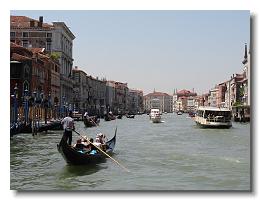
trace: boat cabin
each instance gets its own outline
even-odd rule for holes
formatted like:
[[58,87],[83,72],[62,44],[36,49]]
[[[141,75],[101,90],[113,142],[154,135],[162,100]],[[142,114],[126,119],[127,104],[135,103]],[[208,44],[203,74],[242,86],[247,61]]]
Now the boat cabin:
[[226,127],[228,128],[232,126],[231,123],[231,112],[230,110],[226,108],[212,107],[199,107],[196,114],[195,121],[197,124],[207,127],[205,126],[212,127]]

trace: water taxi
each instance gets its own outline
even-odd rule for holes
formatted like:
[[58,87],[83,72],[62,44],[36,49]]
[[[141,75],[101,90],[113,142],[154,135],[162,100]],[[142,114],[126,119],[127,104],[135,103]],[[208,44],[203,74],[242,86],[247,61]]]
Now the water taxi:
[[150,116],[151,121],[154,123],[160,123],[161,121],[161,115],[159,109],[151,109]]
[[230,110],[226,108],[212,107],[199,107],[196,114],[195,119],[196,124],[204,128],[229,128],[232,126],[231,119],[231,112]]

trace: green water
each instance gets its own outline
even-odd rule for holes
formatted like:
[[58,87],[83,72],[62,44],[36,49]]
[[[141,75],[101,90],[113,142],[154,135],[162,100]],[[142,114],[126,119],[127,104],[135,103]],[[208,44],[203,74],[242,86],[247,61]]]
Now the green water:
[[[250,190],[250,124],[233,123],[233,127],[229,129],[199,129],[189,117],[184,114],[180,116],[168,113],[163,115],[164,123],[156,124],[150,123],[148,114],[137,116],[133,119],[124,118],[108,122],[101,120],[99,127],[91,128],[85,128],[83,122],[76,122],[76,130],[82,134],[94,138],[97,132],[105,132],[108,138],[112,138],[116,126],[118,127],[117,136],[117,141],[113,157],[131,171],[129,174],[109,159],[102,163],[90,166],[68,166],[57,150],[57,145],[62,136],[62,131],[43,133],[36,136],[29,134],[20,134],[13,137],[10,142],[10,160],[11,178],[10,189],[15,190],[127,190],[223,190]],[[74,141],[78,138],[75,134]]]

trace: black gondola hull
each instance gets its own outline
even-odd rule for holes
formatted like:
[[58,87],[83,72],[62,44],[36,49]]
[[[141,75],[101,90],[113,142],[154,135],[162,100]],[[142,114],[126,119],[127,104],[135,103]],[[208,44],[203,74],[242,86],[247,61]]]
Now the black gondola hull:
[[[104,153],[100,152],[96,154],[93,155],[85,153],[82,153],[78,151],[73,147],[69,146],[67,143],[67,137],[63,135],[63,136],[60,142],[57,146],[58,150],[61,154],[66,162],[69,164],[76,165],[95,164],[99,163],[105,160],[107,157]],[[113,152],[115,146],[116,140],[116,132],[114,136],[114,137],[106,143],[107,147],[106,153],[110,156]]]
[[92,117],[87,118],[89,119],[85,118],[83,119],[85,120],[83,120],[86,127],[94,127],[99,125],[100,121],[100,119]]

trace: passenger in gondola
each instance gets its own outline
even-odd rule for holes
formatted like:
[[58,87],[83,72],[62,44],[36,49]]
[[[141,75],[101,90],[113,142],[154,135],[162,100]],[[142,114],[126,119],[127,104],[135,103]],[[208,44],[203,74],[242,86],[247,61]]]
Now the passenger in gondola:
[[105,134],[101,133],[99,133],[98,135],[97,133],[96,140],[97,141],[101,144],[100,147],[103,148],[101,149],[105,151],[106,149],[106,138]]
[[81,150],[85,153],[87,152],[87,153],[91,151],[92,150],[92,146],[91,143],[93,143],[93,138],[87,139],[89,138],[84,137],[84,139],[81,139],[77,140],[77,142],[74,146],[76,149]]

